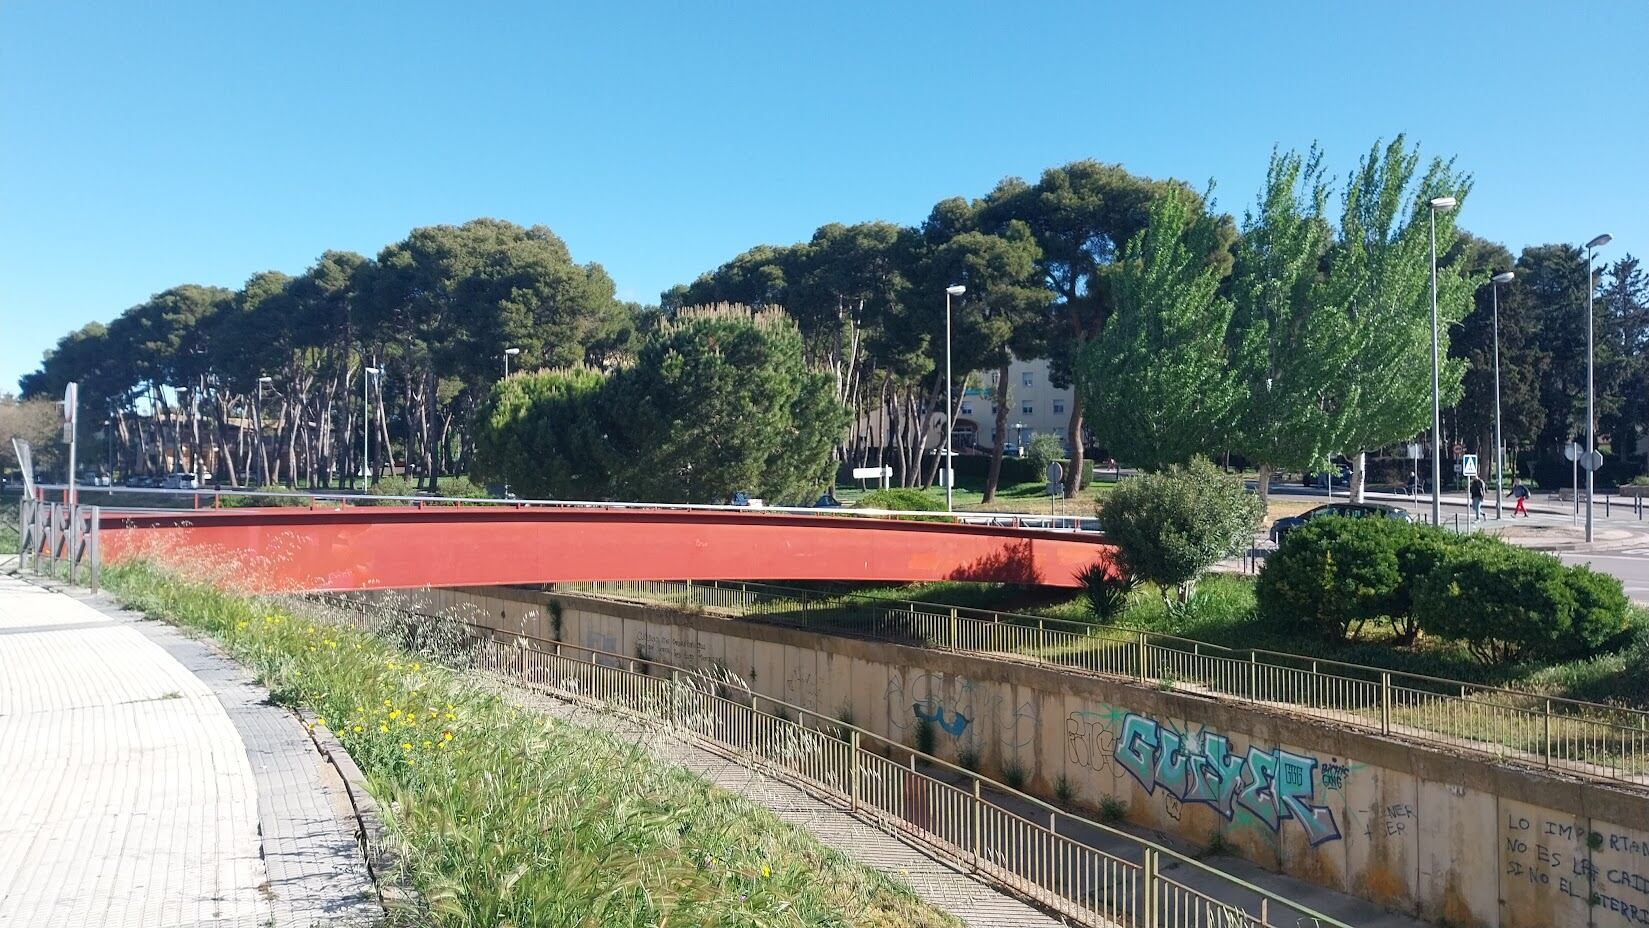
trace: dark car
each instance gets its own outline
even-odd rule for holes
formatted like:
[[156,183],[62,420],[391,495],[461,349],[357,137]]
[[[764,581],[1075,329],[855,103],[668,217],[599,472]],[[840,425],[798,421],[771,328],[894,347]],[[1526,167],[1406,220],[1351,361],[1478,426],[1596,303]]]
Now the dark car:
[[1280,545],[1289,531],[1315,518],[1334,516],[1354,518],[1381,517],[1406,522],[1413,522],[1415,517],[1407,510],[1397,506],[1379,503],[1333,503],[1313,508],[1298,516],[1281,518],[1274,522],[1270,530],[1270,540]]

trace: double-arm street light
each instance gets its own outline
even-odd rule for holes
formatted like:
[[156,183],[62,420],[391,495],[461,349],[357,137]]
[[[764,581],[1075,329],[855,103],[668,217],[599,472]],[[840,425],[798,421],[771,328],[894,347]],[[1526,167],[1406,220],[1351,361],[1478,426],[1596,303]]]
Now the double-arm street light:
[[504,378],[507,379],[509,375],[509,362],[511,357],[518,355],[522,350],[518,347],[507,347],[503,353],[503,368]]
[[1436,237],[1436,218],[1438,212],[1452,210],[1457,204],[1456,198],[1449,196],[1429,199],[1431,268],[1432,406],[1432,495],[1431,518],[1434,525],[1441,525],[1440,495],[1441,485],[1440,393]]
[[1511,283],[1514,278],[1513,272],[1507,271],[1494,275],[1491,279],[1493,310],[1493,358],[1494,380],[1494,437],[1496,485],[1496,520],[1503,518],[1503,474],[1505,459],[1501,423],[1501,400],[1498,322],[1498,285]]
[[1594,539],[1594,519],[1593,502],[1595,471],[1598,461],[1595,444],[1595,415],[1593,294],[1595,287],[1593,267],[1593,251],[1609,243],[1613,238],[1608,234],[1601,234],[1586,243],[1587,259],[1587,435],[1585,468],[1587,472],[1586,494],[1587,498],[1584,540],[1590,544]]
[[953,508],[953,495],[954,473],[952,469],[952,412],[955,402],[952,383],[951,360],[951,297],[963,295],[966,291],[965,285],[953,285],[946,288],[946,324],[945,339],[946,345],[945,360],[946,394],[944,417],[945,439],[941,476],[946,488],[946,511],[951,512]]

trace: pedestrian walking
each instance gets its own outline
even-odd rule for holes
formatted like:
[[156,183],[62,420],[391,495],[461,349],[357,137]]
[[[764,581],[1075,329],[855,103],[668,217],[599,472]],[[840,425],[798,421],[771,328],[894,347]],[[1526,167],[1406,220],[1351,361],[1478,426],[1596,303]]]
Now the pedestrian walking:
[[1485,492],[1485,485],[1481,478],[1474,475],[1471,479],[1469,485],[1469,495],[1473,521],[1479,521],[1483,520],[1482,508]]
[[1527,486],[1523,485],[1520,478],[1514,477],[1513,484],[1507,491],[1507,495],[1515,499],[1514,518],[1520,513],[1526,518],[1531,517],[1526,508],[1526,501],[1530,494]]

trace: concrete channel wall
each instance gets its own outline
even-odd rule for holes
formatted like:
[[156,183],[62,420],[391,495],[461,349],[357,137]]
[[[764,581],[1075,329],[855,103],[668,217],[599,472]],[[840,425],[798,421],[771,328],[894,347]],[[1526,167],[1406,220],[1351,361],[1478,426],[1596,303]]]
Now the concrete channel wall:
[[1120,800],[1129,822],[1206,846],[1221,845],[1259,864],[1447,925],[1510,928],[1649,925],[1649,796],[1334,727],[1321,721],[1022,662],[960,655],[664,609],[507,588],[392,593],[497,628],[696,669],[719,665],[764,695],[839,717],[916,747],[976,766],[999,779],[1022,777],[1029,791],[1094,810]]

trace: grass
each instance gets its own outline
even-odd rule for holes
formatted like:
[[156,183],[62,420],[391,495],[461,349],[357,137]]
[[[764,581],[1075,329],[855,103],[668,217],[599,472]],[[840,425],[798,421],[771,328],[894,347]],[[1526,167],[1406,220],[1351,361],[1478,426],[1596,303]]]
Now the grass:
[[147,564],[129,562],[105,571],[106,584],[133,607],[210,635],[255,673],[278,702],[307,707],[351,752],[390,819],[404,880],[421,894],[420,911],[400,913],[408,923],[455,926],[528,925],[931,926],[956,924],[886,878],[837,854],[758,806],[654,759],[637,745],[511,705],[474,677],[356,629],[332,624],[322,606],[301,601],[254,599]]
[[[1040,515],[1052,513],[1052,499],[1046,494],[1046,481],[1002,485],[990,504],[983,503],[984,482],[960,476],[952,495],[955,510],[973,512],[995,512]],[[1059,514],[1092,517],[1098,497],[1109,493],[1112,484],[1095,482],[1075,499],[1059,501]],[[836,498],[847,505],[853,505],[868,492],[854,484],[836,488]],[[923,490],[919,487],[914,489],[944,506],[945,488],[936,485]],[[873,482],[867,481],[867,485],[874,487]]]

